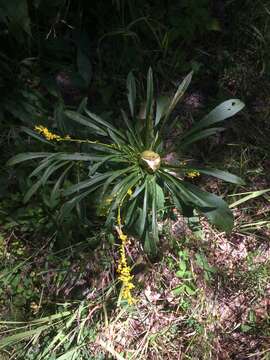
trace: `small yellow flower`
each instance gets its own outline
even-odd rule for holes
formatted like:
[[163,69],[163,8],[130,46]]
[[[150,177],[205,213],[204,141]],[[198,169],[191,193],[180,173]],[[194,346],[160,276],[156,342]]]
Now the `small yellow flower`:
[[126,235],[122,233],[122,235],[121,233],[119,237],[121,241],[126,242],[127,240],[127,235]]
[[198,171],[194,170],[192,171],[190,171],[186,173],[186,177],[190,178],[192,179],[200,176],[200,173]]
[[127,192],[127,193],[130,197],[133,193],[132,189],[130,187]]
[[71,139],[69,135],[67,135],[63,138],[60,136],[49,131],[48,128],[45,127],[41,125],[37,126],[36,125],[34,129],[42,135],[48,140],[51,141],[55,140],[58,141],[69,140]]

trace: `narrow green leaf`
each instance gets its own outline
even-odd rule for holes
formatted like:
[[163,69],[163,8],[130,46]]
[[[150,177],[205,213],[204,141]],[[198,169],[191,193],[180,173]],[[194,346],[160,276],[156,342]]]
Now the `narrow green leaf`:
[[16,155],[10,159],[7,163],[8,166],[12,166],[18,164],[18,163],[26,161],[40,158],[44,158],[51,154],[52,153],[44,152],[35,152],[31,153],[31,152],[29,153],[23,153]]
[[39,180],[35,183],[34,183],[26,193],[23,200],[24,203],[28,202],[32,196],[36,193],[42,184],[42,182],[43,181]]
[[155,122],[155,126],[157,126],[162,118],[166,113],[168,109],[170,101],[169,97],[167,96],[161,96],[157,98],[156,103],[156,109]]
[[50,198],[50,202],[53,203],[55,202],[60,193],[59,189],[65,177],[68,172],[73,166],[74,164],[72,163],[65,169],[56,182],[51,192]]
[[199,210],[208,218],[210,222],[218,228],[228,233],[232,230],[234,222],[233,215],[228,206],[226,202],[221,198],[215,195],[201,190],[196,186],[192,184],[184,182],[183,184],[187,191],[191,192],[199,199],[203,202],[207,204],[207,206],[197,206],[198,210]]
[[106,121],[97,115],[93,113],[86,109],[85,110],[85,111],[89,117],[95,121],[99,124],[105,126],[105,128],[107,128],[113,131],[113,132],[119,136],[124,140],[125,140],[125,136],[121,131],[117,130],[115,126],[114,126],[110,123]]
[[146,178],[145,183],[144,195],[143,206],[142,212],[139,219],[139,225],[138,232],[139,236],[142,236],[145,229],[145,227],[148,215],[148,188],[149,190],[148,182],[148,178]]
[[[270,189],[263,189],[265,190],[260,190],[246,193],[249,194],[245,196],[229,205],[230,208],[233,208],[244,203],[246,203],[245,202],[258,197],[267,193],[268,192],[270,192]],[[236,195],[240,195],[238,194],[234,194],[234,196]]]
[[216,134],[216,133],[221,132],[225,130],[225,128],[224,128],[218,127],[220,128],[212,128],[204,130],[194,133],[188,136],[184,135],[182,139],[180,141],[180,146],[178,147],[182,148],[182,149],[195,142],[203,139]]
[[147,90],[146,107],[146,119],[147,119],[151,116],[151,112],[153,103],[153,74],[151,66],[148,71],[147,80]]
[[217,170],[219,169],[201,168],[197,168],[196,166],[195,170],[203,174],[209,175],[234,184],[241,185],[245,185],[245,182],[239,177],[235,175],[225,171]]
[[163,121],[161,123],[161,130],[162,130],[168,119],[170,115],[175,108],[178,103],[185,93],[190,83],[192,78],[193,72],[190,72],[184,79],[180,85],[179,86],[172,100],[169,105],[164,117]]
[[136,95],[136,82],[132,72],[131,71],[128,75],[127,80],[128,100],[131,114],[134,119],[135,113]]
[[98,183],[100,183],[100,187],[101,186],[103,181],[111,175],[111,172],[108,172],[104,174],[97,175],[91,178],[80,182],[66,189],[63,193],[64,196],[68,196],[74,194],[72,193],[78,192],[84,189],[89,188]]
[[65,113],[66,116],[70,119],[77,122],[78,123],[87,127],[90,129],[90,132],[103,136],[107,136],[107,134],[106,130],[90,121],[89,118],[86,117],[79,113],[74,111],[66,110]]
[[245,104],[238,99],[231,99],[222,103],[215,108],[207,115],[200,121],[192,127],[190,131],[185,135],[188,136],[192,134],[197,131],[210,126],[218,122],[220,122],[224,120],[233,116],[244,108]]
[[89,190],[82,193],[74,197],[70,200],[64,203],[60,210],[60,213],[59,218],[63,218],[67,217],[77,204],[81,201],[91,193],[98,189],[101,185],[101,184],[96,185],[98,186],[93,187]]

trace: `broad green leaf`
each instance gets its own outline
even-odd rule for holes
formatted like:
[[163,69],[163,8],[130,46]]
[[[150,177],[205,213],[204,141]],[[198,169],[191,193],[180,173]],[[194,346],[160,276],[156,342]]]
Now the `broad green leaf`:
[[99,116],[93,113],[86,109],[85,110],[85,111],[89,117],[95,121],[99,124],[105,126],[105,128],[107,128],[111,130],[119,136],[124,140],[125,140],[125,136],[121,131],[117,130],[115,126],[114,126],[110,123],[106,121]]
[[210,126],[218,122],[220,122],[224,120],[233,116],[244,108],[245,104],[238,99],[231,99],[222,103],[215,108],[207,115],[200,121],[192,127],[190,131],[186,134],[186,136],[190,135],[197,131]]
[[241,185],[245,185],[245,182],[239,177],[235,175],[225,171],[217,170],[219,169],[201,168],[197,168],[196,166],[195,170],[203,174],[209,175],[234,184]]
[[128,75],[127,80],[128,100],[131,114],[134,119],[135,113],[136,95],[136,82],[132,72],[131,71]]
[[24,153],[16,155],[10,159],[7,163],[8,166],[12,166],[18,164],[18,163],[26,161],[40,158],[44,158],[51,154],[52,153],[44,152],[31,152],[29,153]]
[[159,186],[156,182],[156,206],[157,210],[161,210],[164,209],[165,203],[165,199],[164,192],[161,186]]
[[[232,230],[234,222],[233,215],[226,202],[221,198],[215,195],[201,190],[196,186],[186,182],[182,182],[187,191],[195,195],[199,201],[199,202],[195,203],[197,209],[201,211],[209,220],[210,222],[218,228],[228,233]],[[200,205],[200,202],[207,204],[208,205]]]
[[43,181],[39,180],[35,183],[34,183],[26,193],[23,200],[24,203],[28,202],[31,197],[36,193],[42,184],[42,182]]
[[47,168],[41,178],[42,185],[44,185],[52,174],[59,169],[64,166],[68,164],[68,162],[64,161],[66,162],[62,162],[59,164],[58,162],[51,165]]
[[70,200],[64,203],[60,210],[60,214],[59,216],[60,218],[64,218],[69,215],[76,205],[91,193],[98,189],[100,186],[100,184],[99,183],[96,187],[92,187],[91,189],[80,194],[74,197]]
[[124,145],[126,141],[125,141],[120,137],[112,131],[109,129],[107,130],[109,135],[112,140],[113,143],[118,145],[120,147],[123,143]]
[[[152,194],[152,213],[151,215],[152,219],[151,223],[151,227],[150,242],[151,240],[155,243],[152,246],[154,250],[154,247],[155,249],[159,239],[158,236],[158,232],[157,213],[157,186],[156,182],[154,179],[156,178],[152,178],[150,184],[151,182]],[[153,251],[156,253],[156,250]]]
[[153,85],[153,73],[151,67],[150,67],[148,71],[147,80],[147,90],[146,107],[146,120],[151,116],[151,112],[153,103],[153,90],[154,92]]
[[102,190],[101,198],[103,198],[105,195],[109,186],[119,177],[123,176],[123,175],[128,173],[134,170],[135,167],[133,166],[132,166],[119,170],[117,170],[110,173],[113,174],[109,177],[108,178],[104,184]]
[[199,131],[188,136],[184,135],[184,137],[180,140],[180,144],[179,146],[180,148],[184,148],[193,143],[208,137],[214,135],[219,132],[221,132],[225,130],[225,128],[224,128],[218,127],[220,128],[212,128],[200,131]]
[[92,155],[85,153],[69,153],[71,154],[65,153],[57,153],[56,159],[58,160],[75,161],[101,161],[108,155]]
[[175,108],[178,103],[183,96],[188,87],[190,83],[192,78],[193,72],[190,72],[184,79],[179,86],[165,114],[165,116],[162,122],[161,123],[161,128],[162,130],[164,126],[170,115]]
[[55,183],[55,184],[51,192],[50,199],[51,204],[55,203],[56,200],[59,195],[60,191],[59,190],[62,183],[65,177],[69,170],[73,167],[73,163],[69,165],[63,172]]
[[153,238],[152,233],[149,232],[148,227],[147,227],[143,238],[144,242],[144,251],[153,259],[156,257],[157,253],[157,244],[156,239]]
[[170,182],[170,188],[174,196],[180,197],[184,204],[190,205],[197,209],[205,215],[213,225],[226,232],[231,232],[233,225],[233,216],[227,204],[224,200],[219,197],[215,195],[201,190],[196,186],[187,182],[182,181],[171,175],[164,172],[162,174],[165,178],[167,182]]
[[39,171],[40,172],[50,165],[50,163],[54,161],[57,154],[52,154],[50,155],[41,161],[39,166],[37,166],[29,176],[29,178],[31,178],[38,175]]
[[72,120],[77,122],[78,123],[87,127],[91,130],[92,133],[98,134],[102,136],[107,136],[107,134],[106,130],[90,121],[87,117],[79,113],[74,111],[66,110],[65,113],[66,116]]
[[142,236],[145,229],[145,227],[148,215],[148,197],[149,189],[148,178],[147,176],[146,180],[144,192],[144,196],[143,205],[142,211],[139,220],[139,225],[138,232],[139,236]]
[[138,199],[137,198],[133,198],[135,199],[129,201],[127,204],[127,208],[126,213],[124,218],[125,224],[126,226],[130,227],[136,221],[137,215],[136,209],[138,205],[137,202]]
[[168,96],[161,96],[157,98],[156,103],[156,109],[155,122],[155,126],[157,126],[162,118],[165,114],[168,109],[169,104],[170,100]]
[[93,185],[97,185],[95,184],[100,183],[99,186],[101,186],[103,181],[107,178],[113,173],[110,172],[108,172],[104,174],[97,175],[91,178],[80,182],[66,189],[63,193],[64,196],[68,196],[74,193],[93,186]]

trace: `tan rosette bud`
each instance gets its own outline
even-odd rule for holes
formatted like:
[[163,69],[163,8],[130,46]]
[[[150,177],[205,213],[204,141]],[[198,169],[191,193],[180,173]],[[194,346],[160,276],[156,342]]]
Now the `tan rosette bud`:
[[156,153],[150,150],[145,150],[147,151],[142,152],[140,156],[140,164],[144,169],[150,173],[153,173],[157,171],[160,167],[161,160],[159,154]]

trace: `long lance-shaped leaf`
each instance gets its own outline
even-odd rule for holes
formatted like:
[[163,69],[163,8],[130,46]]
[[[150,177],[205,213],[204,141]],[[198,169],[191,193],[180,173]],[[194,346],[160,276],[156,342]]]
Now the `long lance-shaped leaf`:
[[233,116],[244,108],[245,104],[238,99],[231,99],[222,103],[215,108],[207,115],[200,121],[191,128],[186,134],[186,136],[188,136],[200,130],[213,125],[214,124],[222,121]]
[[69,163],[67,162],[61,162],[60,165],[58,161],[57,163],[50,164],[44,172],[41,178],[33,185],[30,188],[25,195],[23,201],[25,203],[29,201],[32,196],[36,193],[41,186],[45,184],[50,176],[56,171],[60,168]]
[[145,182],[146,180],[144,191],[144,195],[143,206],[142,211],[140,216],[139,221],[138,233],[140,237],[143,235],[145,228],[148,215],[148,207],[149,181],[147,176]]
[[70,162],[65,161],[60,163],[58,162],[53,164],[47,168],[42,176],[41,180],[42,184],[43,185],[44,185],[53,173],[62,167],[63,167],[69,163]]
[[131,136],[132,137],[132,141],[141,151],[143,147],[143,144],[141,136],[136,127],[132,125],[126,114],[122,109],[121,111],[122,115],[125,122],[129,131],[127,132],[127,136],[130,141]]
[[90,121],[89,118],[86,117],[79,113],[74,111],[66,110],[65,113],[66,116],[72,120],[75,121],[80,124],[89,128],[90,132],[93,133],[103,136],[107,136],[107,134],[106,130]]
[[245,185],[245,183],[243,179],[229,172],[216,169],[208,168],[203,168],[195,166],[188,166],[178,165],[180,166],[166,165],[162,165],[166,168],[173,169],[178,170],[176,169],[181,169],[181,173],[183,173],[194,170],[199,172],[200,173],[212,176],[231,183],[239,185]]
[[220,128],[212,128],[200,131],[199,131],[188,136],[184,135],[184,136],[180,141],[179,148],[183,149],[189,145],[193,143],[208,137],[214,135],[219,132],[221,132],[225,130],[225,128],[218,127]]
[[170,184],[172,189],[176,190],[179,194],[184,203],[189,204],[193,204],[197,206],[207,206],[207,203],[201,201],[201,199],[198,199],[195,195],[191,193],[186,191],[186,190],[182,185],[183,182],[174,176],[170,174],[165,171],[160,171],[160,175]]
[[153,75],[151,67],[150,67],[148,72],[147,79],[147,88],[146,109],[146,121],[145,142],[146,148],[150,148],[149,147],[152,142],[153,138],[153,121],[152,116],[153,96]]
[[165,180],[173,185],[174,190],[179,191],[179,195],[185,204],[190,205],[202,212],[209,220],[212,224],[216,226],[222,230],[226,232],[231,232],[233,225],[233,216],[227,204],[224,200],[219,197],[215,195],[201,190],[196,186],[192,184],[185,182],[181,181],[175,177],[171,175],[167,174],[163,172],[162,175],[167,179]]
[[136,219],[136,209],[138,205],[138,203],[137,205],[138,199],[136,198],[132,198],[134,199],[130,199],[130,200],[127,204],[127,209],[124,217],[125,225],[130,228]]
[[170,104],[170,100],[168,96],[161,96],[157,98],[156,103],[156,109],[155,122],[155,126],[157,126],[161,120],[168,110],[169,104]]
[[50,198],[50,202],[53,203],[55,202],[60,193],[60,187],[65,177],[69,170],[73,167],[74,163],[71,163],[62,173],[56,182],[51,192]]
[[[92,165],[92,164],[88,166],[89,171],[88,175],[89,177],[94,175],[100,167],[104,165],[105,163],[109,162],[114,159],[116,159],[118,158],[114,155],[108,155],[101,160],[103,161],[100,161]],[[124,159],[119,159],[122,160]],[[119,162],[121,162],[120,160]]]
[[230,208],[232,208],[242,204],[243,203],[250,200],[251,199],[253,199],[265,194],[268,192],[270,192],[270,188],[268,189],[260,190],[256,191],[248,192],[237,194],[230,195],[230,196],[234,196],[245,195],[245,196],[229,205]]
[[34,183],[26,193],[23,199],[23,202],[26,203],[27,203],[32,196],[36,193],[42,184],[42,182],[43,181],[39,180],[38,181]]
[[127,94],[130,110],[131,115],[134,119],[135,113],[136,95],[136,82],[132,72],[131,71],[128,75],[127,80],[127,86],[128,94]]
[[85,111],[89,117],[95,121],[99,124],[105,126],[105,127],[110,129],[111,130],[120,137],[124,140],[125,140],[125,136],[121,131],[117,130],[115,126],[114,126],[110,123],[106,121],[97,115],[93,113],[86,109],[85,110]]
[[119,148],[115,147],[110,147],[106,145],[111,145],[109,144],[100,144],[97,142],[95,143],[82,143],[83,149],[85,148],[92,151],[92,149],[98,152],[101,152],[107,154],[120,154],[121,152],[121,150]]
[[167,110],[163,119],[160,123],[160,129],[163,130],[165,124],[172,112],[175,108],[178,103],[185,93],[190,83],[192,78],[193,72],[190,72],[184,79],[179,86]]
[[112,198],[113,200],[110,206],[109,213],[108,213],[106,221],[105,226],[107,226],[112,223],[111,222],[113,218],[114,214],[114,213],[117,208],[122,202],[127,193],[128,189],[131,188],[137,184],[140,180],[142,176],[135,171],[129,175],[118,183],[112,190],[112,191],[108,196]]
[[241,185],[245,185],[245,184],[244,180],[237,176],[229,172],[216,169],[204,168],[199,168],[195,167],[197,168],[192,168],[199,172],[203,174],[209,175],[234,184]]
[[134,171],[135,167],[135,165],[133,166],[127,167],[127,168],[116,171],[114,171],[112,175],[107,179],[103,186],[102,191],[101,198],[105,195],[109,186],[119,177],[124,176],[122,175],[127,174],[130,172]]
[[63,218],[69,214],[80,201],[81,201],[91,193],[98,189],[102,184],[100,182],[99,184],[84,192],[76,196],[75,196],[70,200],[64,203],[60,210],[59,218]]
[[153,85],[153,73],[151,67],[150,67],[148,71],[147,78],[147,90],[146,107],[146,119],[148,119],[151,114],[152,107],[153,103],[153,90],[154,92]]
[[108,131],[108,133],[114,144],[116,144],[120,147],[122,147],[120,146],[126,142],[127,141],[125,141],[111,130],[110,129],[106,130]]
[[157,186],[155,178],[154,177],[151,181],[151,185],[152,191],[151,189],[152,195],[152,219],[151,223],[152,233],[153,247],[156,248],[156,244],[158,243],[158,232],[157,213]]
[[106,172],[108,173],[98,175],[94,177],[78,183],[66,189],[63,193],[64,196],[68,196],[87,188],[91,187],[99,182],[102,186],[102,182],[112,174],[111,172]]
[[43,170],[50,165],[50,163],[55,161],[55,156],[56,158],[57,154],[51,154],[51,155],[41,161],[39,166],[37,166],[29,176],[29,178],[31,178],[38,175],[38,173],[39,173]]
[[185,188],[194,194],[204,202],[208,203],[208,207],[200,207],[199,210],[208,218],[211,223],[221,230],[225,231],[226,233],[230,233],[232,229],[234,224],[234,220],[233,215],[226,202],[220,197],[215,195],[201,190],[196,186],[192,184],[188,183],[184,183]]
[[69,153],[71,154],[65,153],[58,153],[56,159],[57,157],[57,160],[77,161],[101,161],[106,155],[92,155],[85,153]]
[[24,153],[16,155],[10,159],[7,163],[8,166],[12,166],[22,162],[40,158],[45,158],[53,153],[43,152],[31,152],[29,153]]

